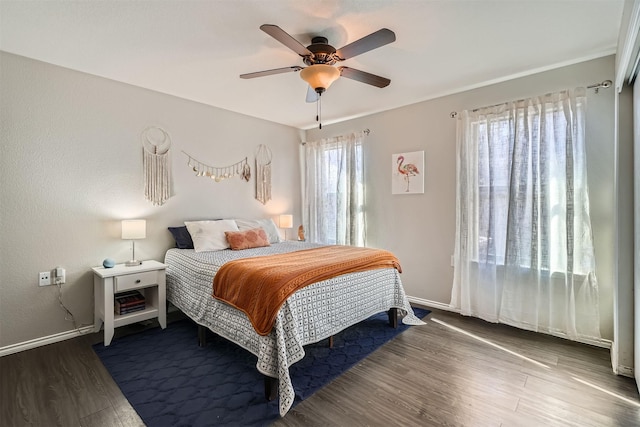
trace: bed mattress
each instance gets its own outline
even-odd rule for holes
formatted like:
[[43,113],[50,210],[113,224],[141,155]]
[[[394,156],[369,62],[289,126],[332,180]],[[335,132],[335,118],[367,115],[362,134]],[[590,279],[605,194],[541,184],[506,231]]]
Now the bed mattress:
[[396,307],[404,314],[403,323],[413,325],[424,324],[413,313],[403,288],[398,271],[394,267],[347,274],[313,284],[301,289],[289,297],[279,311],[273,329],[268,335],[262,336],[257,333],[244,313],[212,297],[213,278],[220,267],[226,262],[236,259],[288,252],[320,246],[312,243],[287,241],[266,247],[237,251],[227,250],[196,253],[193,249],[169,249],[164,257],[167,268],[167,299],[197,323],[239,345],[257,356],[256,368],[263,374],[278,379],[280,415],[284,416],[293,403],[295,395],[289,374],[289,367],[304,357],[304,346],[327,338],[375,314]]

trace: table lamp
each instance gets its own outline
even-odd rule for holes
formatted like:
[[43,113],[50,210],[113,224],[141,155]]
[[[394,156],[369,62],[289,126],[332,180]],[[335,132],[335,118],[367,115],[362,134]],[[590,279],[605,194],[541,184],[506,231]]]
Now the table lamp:
[[132,240],[132,259],[124,264],[127,266],[137,266],[142,264],[142,261],[138,261],[135,257],[135,239],[144,239],[146,236],[146,220],[122,220],[122,233],[121,238],[124,240]]
[[283,214],[279,216],[279,228],[284,229],[285,233],[285,240],[287,240],[287,229],[289,229],[293,227],[293,219],[292,215],[288,214]]

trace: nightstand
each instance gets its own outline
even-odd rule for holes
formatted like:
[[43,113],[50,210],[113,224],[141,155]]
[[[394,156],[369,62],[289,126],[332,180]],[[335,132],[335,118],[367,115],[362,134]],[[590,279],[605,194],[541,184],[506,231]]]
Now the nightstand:
[[[94,332],[99,332],[104,321],[104,345],[108,346],[111,342],[114,334],[114,328],[125,325],[150,319],[157,318],[162,329],[166,328],[166,265],[150,259],[137,266],[128,267],[123,264],[117,264],[112,268],[96,267],[92,268],[94,275]],[[145,296],[145,310],[119,315],[114,312],[114,301],[116,294],[133,290],[137,290]]]

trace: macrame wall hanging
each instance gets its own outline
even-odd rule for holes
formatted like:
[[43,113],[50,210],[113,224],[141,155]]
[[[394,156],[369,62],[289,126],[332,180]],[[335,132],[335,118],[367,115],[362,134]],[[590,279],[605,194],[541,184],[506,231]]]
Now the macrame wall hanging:
[[169,151],[171,147],[171,140],[168,133],[161,128],[152,126],[144,130],[141,135],[143,150],[143,164],[144,178],[145,198],[157,206],[163,205],[170,197],[170,164]]
[[188,158],[188,166],[195,172],[196,176],[210,178],[216,182],[219,182],[225,179],[240,175],[242,179],[248,182],[251,176],[249,164],[246,157],[242,160],[232,165],[221,167],[211,166],[199,161],[191,156],[187,152],[182,151]]
[[272,151],[265,145],[262,144],[258,146],[256,153],[256,199],[265,205],[271,198],[271,171]]

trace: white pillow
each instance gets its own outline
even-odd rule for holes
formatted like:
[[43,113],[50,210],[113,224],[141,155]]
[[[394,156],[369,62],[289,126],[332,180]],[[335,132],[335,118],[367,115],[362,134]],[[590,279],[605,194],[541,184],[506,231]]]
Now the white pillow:
[[254,220],[236,219],[235,221],[240,231],[256,228],[260,228],[264,229],[268,237],[269,243],[278,243],[282,241],[279,234],[278,229],[272,219],[258,219]]
[[239,231],[235,221],[233,220],[219,220],[215,221],[189,221],[184,223],[193,241],[195,252],[214,251],[226,249],[230,247],[225,235],[225,231]]

